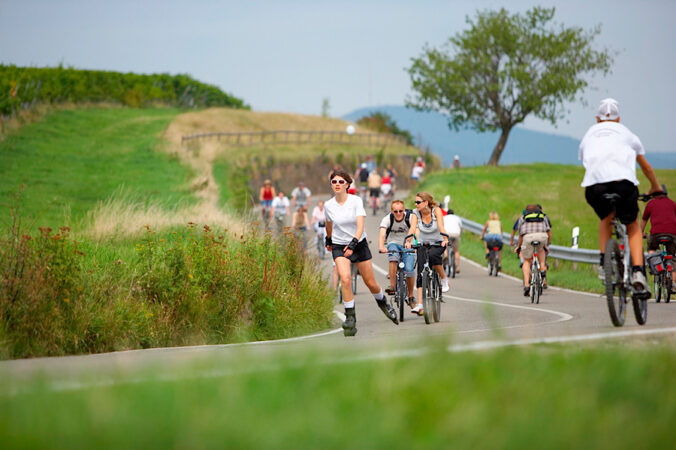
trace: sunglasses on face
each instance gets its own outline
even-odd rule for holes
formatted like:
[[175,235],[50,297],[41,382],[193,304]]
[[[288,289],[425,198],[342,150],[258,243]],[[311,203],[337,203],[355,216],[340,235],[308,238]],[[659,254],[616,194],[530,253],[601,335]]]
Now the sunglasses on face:
[[416,200],[415,203],[417,205],[422,203],[425,201],[420,200],[422,201]]
[[403,210],[394,210],[393,213],[402,213],[405,211]]
[[346,180],[342,179],[332,179],[331,182],[331,184],[336,185],[336,184],[341,185],[343,185],[347,183]]

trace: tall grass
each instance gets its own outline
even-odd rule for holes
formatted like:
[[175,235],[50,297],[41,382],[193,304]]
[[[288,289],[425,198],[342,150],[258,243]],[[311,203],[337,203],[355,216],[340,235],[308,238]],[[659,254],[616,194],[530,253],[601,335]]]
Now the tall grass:
[[0,235],[0,358],[14,358],[100,352],[133,348],[234,342],[287,337],[328,327],[331,319],[332,296],[328,291],[326,281],[313,271],[313,263],[305,258],[291,236],[275,240],[269,235],[260,236],[253,232],[236,235],[231,231],[192,224],[186,227],[158,233],[148,227],[141,238],[124,242],[75,242],[70,236],[70,229],[63,227],[57,231],[43,227],[38,234],[22,230],[20,216],[13,212],[10,224]]
[[[317,364],[328,356],[292,354],[287,360],[234,358],[172,370],[173,381],[161,381],[167,370],[161,368],[128,384],[129,376],[117,375],[118,385],[54,392],[38,381],[26,385],[10,377],[0,389],[0,438],[5,448],[45,447],[54,448],[288,448],[402,448],[516,449],[533,448],[559,449],[582,448],[606,449],[671,448],[673,440],[673,422],[676,417],[676,390],[671,376],[676,368],[676,355],[670,346],[649,346],[635,349],[624,342],[569,351],[553,345],[534,350],[511,349],[485,353],[448,354],[440,349],[414,359],[358,360],[340,351],[332,364]],[[7,396],[13,387],[29,389],[15,396]]]

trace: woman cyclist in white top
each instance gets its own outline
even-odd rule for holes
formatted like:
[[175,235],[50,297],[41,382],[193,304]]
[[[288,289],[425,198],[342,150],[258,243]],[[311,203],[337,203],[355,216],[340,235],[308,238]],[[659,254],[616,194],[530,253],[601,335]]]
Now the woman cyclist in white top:
[[331,252],[342,283],[342,290],[346,319],[343,326],[345,336],[353,336],[357,333],[354,297],[352,292],[351,263],[355,264],[364,282],[383,312],[393,323],[398,324],[397,313],[387,302],[380,285],[376,282],[371,261],[372,257],[369,249],[365,231],[365,213],[362,198],[346,193],[353,178],[347,173],[339,170],[332,173],[330,177],[331,185],[334,197],[325,203],[324,209],[326,218],[326,249]]

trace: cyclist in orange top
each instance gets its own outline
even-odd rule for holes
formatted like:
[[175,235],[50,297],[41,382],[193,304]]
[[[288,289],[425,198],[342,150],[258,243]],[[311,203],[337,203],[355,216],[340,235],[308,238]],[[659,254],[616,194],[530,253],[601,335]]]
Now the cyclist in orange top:
[[259,198],[261,202],[262,210],[262,215],[265,220],[269,219],[272,202],[276,195],[275,189],[272,185],[271,180],[266,179],[263,186],[260,188]]

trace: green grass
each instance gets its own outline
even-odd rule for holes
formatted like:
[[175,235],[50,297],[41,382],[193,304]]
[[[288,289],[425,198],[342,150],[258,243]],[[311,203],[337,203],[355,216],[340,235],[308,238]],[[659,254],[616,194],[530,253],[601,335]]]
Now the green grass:
[[[584,197],[584,190],[580,185],[584,172],[583,167],[549,164],[513,165],[497,167],[479,166],[430,174],[415,191],[429,191],[437,199],[442,199],[447,194],[451,194],[451,206],[457,214],[482,224],[487,220],[489,211],[498,211],[504,231],[509,233],[514,222],[528,203],[540,203],[553,222],[552,241],[555,245],[570,246],[573,226],[580,226],[579,248],[598,249],[598,219]],[[600,291],[601,287],[591,266],[579,263],[574,271],[570,263],[564,262],[557,267],[550,260],[550,268],[555,269],[547,276],[552,285],[591,291]],[[465,231],[461,248],[461,254],[483,264],[484,258],[483,244]],[[521,277],[521,272],[515,257],[506,246],[503,250],[503,271]],[[656,170],[658,181],[676,189],[676,170]],[[640,192],[647,191],[649,184],[639,169]],[[415,194],[411,190],[410,197]]]
[[[555,449],[588,448],[613,449],[670,448],[673,442],[673,422],[676,418],[676,389],[671,379],[676,367],[676,353],[668,346],[627,347],[624,342],[572,350],[552,345],[529,350],[509,349],[494,352],[450,354],[439,348],[421,357],[322,364],[317,362],[327,355],[294,355],[282,360],[253,361],[245,357],[234,362],[193,363],[192,368],[171,370],[178,380],[161,382],[157,377],[168,374],[158,369],[142,381],[130,382],[131,376],[117,375],[118,385],[53,392],[46,382],[5,378],[0,390],[0,440],[5,448],[348,448],[465,448],[508,449],[539,448]],[[228,375],[212,375],[220,371],[233,372]]]
[[180,111],[166,108],[144,109],[109,108],[103,109],[91,108],[53,111],[37,123],[28,124],[0,142],[0,197],[7,198],[10,193],[25,185],[23,193],[24,215],[39,219],[36,225],[54,227],[66,225],[74,228],[96,204],[120,192],[127,193],[130,199],[144,202],[150,198],[162,204],[172,205],[193,198],[187,188],[191,172],[175,158],[159,150],[159,135]]

